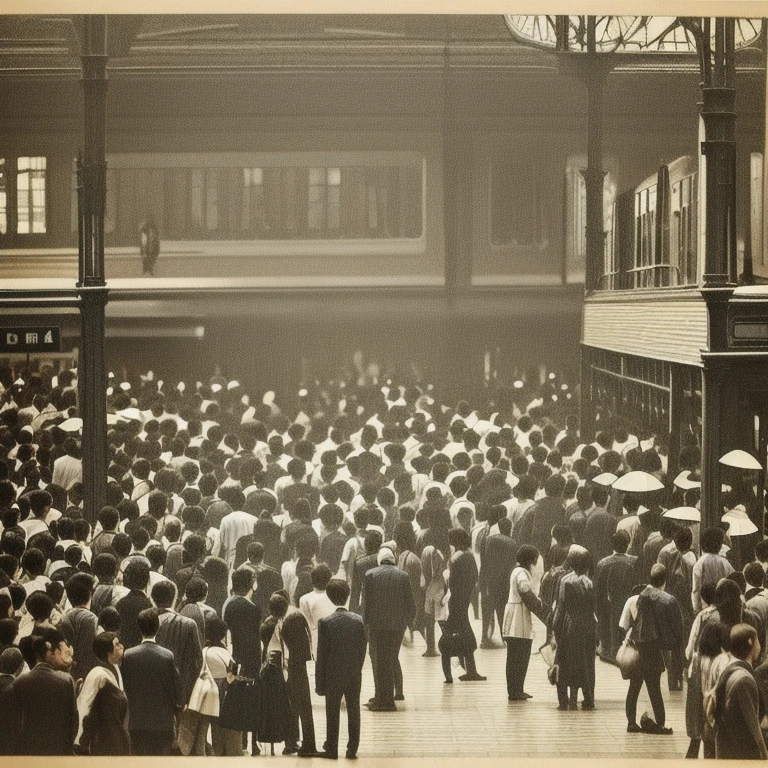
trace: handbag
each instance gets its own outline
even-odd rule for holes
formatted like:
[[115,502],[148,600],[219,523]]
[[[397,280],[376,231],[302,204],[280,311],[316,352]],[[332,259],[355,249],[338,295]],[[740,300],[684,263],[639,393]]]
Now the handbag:
[[188,708],[179,714],[177,720],[177,728],[176,745],[181,755],[187,756],[192,754],[196,740],[200,719],[200,714]]
[[254,732],[258,730],[261,713],[261,688],[259,680],[243,677],[237,677],[230,683],[223,681],[221,689],[221,699],[219,717],[219,727],[237,731],[249,731]]
[[218,717],[220,712],[220,699],[218,686],[211,673],[207,663],[207,658],[204,657],[202,668],[193,688],[188,706],[188,709],[199,714],[214,717]]
[[638,668],[640,660],[640,655],[632,640],[629,633],[617,651],[616,656],[616,662],[620,670],[623,679],[630,679]]

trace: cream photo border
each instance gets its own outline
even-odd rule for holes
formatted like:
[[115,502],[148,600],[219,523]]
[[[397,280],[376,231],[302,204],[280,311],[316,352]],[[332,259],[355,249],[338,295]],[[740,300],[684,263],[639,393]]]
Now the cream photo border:
[[[512,12],[519,14],[551,14],[564,13],[630,15],[768,17],[768,0],[507,0],[378,0],[298,0],[292,3],[279,0],[220,0],[214,4],[209,0],[38,0],[1,0],[0,14],[125,13],[136,14],[185,13],[310,13],[317,14],[350,13],[406,13],[500,14]],[[2,768],[75,768],[116,768],[138,764],[143,768],[167,768],[169,761],[183,760],[184,768],[210,768],[214,758],[191,757],[179,758],[39,758],[2,758]],[[549,758],[544,755],[537,758],[475,758],[470,764],[479,768],[610,768],[620,760]],[[357,762],[358,768],[370,768],[381,765],[386,768],[464,768],[470,761],[456,758],[366,758],[362,756]],[[629,768],[682,768],[685,761],[681,760],[637,759],[621,759],[621,764]],[[280,765],[287,768],[287,760],[308,768],[306,759],[279,757]],[[721,761],[720,766],[739,765],[739,761]],[[309,761],[317,765],[320,759]]]

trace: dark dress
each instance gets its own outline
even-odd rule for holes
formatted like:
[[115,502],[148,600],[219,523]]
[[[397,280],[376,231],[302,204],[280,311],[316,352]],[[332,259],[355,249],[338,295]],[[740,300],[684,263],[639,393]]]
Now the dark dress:
[[93,702],[90,712],[84,720],[80,744],[88,750],[90,755],[115,756],[130,755],[130,739],[128,729],[128,702],[126,694],[116,685],[107,684],[100,689]]
[[562,578],[553,621],[553,628],[557,643],[556,662],[559,666],[559,680],[558,687],[567,686],[573,689],[581,687],[584,692],[585,703],[592,703],[594,696],[595,670],[596,624],[594,613],[594,597],[592,581],[585,575],[578,575],[573,571]]
[[451,559],[448,586],[450,590],[450,595],[448,603],[448,618],[444,625],[448,632],[460,635],[462,648],[465,653],[470,653],[476,651],[477,643],[469,618],[469,609],[472,595],[478,580],[478,571],[475,556],[468,550],[455,553]]

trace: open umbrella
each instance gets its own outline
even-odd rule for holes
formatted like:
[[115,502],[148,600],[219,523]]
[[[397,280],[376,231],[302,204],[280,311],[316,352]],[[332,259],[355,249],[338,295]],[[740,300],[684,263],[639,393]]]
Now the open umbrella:
[[758,460],[748,452],[738,449],[731,451],[720,458],[719,462],[725,465],[744,469],[755,470],[759,470],[762,468]]
[[660,490],[664,488],[663,483],[655,476],[647,472],[634,470],[636,471],[631,471],[620,477],[613,483],[613,488],[620,491],[640,493]]
[[598,475],[592,479],[592,482],[596,483],[603,486],[611,486],[615,483],[618,478],[618,476],[610,472],[605,472]]
[[684,470],[676,476],[673,482],[675,486],[684,490],[688,490],[694,488],[698,488],[701,486],[701,482],[690,479],[691,474],[691,470]]
[[690,506],[681,506],[665,511],[662,516],[668,518],[675,520],[700,522],[701,518],[700,510]]
[[723,515],[721,519],[729,524],[728,532],[731,537],[736,536],[748,535],[754,533],[758,530],[757,526],[750,520],[743,505],[738,505],[731,510]]
[[76,417],[71,417],[59,424],[59,428],[66,432],[77,432],[82,430],[83,424],[83,419]]

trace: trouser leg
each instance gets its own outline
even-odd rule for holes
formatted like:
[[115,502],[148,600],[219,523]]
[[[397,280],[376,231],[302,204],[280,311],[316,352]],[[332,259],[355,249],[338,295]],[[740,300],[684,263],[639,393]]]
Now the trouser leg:
[[688,759],[697,759],[699,754],[701,743],[700,739],[691,738],[688,749],[685,757]]
[[402,668],[399,659],[399,647],[395,653],[393,669],[394,673],[394,682],[395,694],[398,698],[403,696],[403,677]]
[[445,679],[448,682],[452,682],[451,658],[448,654],[442,653],[441,658],[442,668]]
[[508,638],[507,679],[508,695],[512,697],[520,697],[524,692],[524,685],[529,662],[532,640],[523,638]]
[[494,631],[494,607],[488,589],[485,588],[480,591],[480,596],[482,623],[481,622],[482,632],[482,640],[490,640]]
[[435,641],[435,626],[434,617],[427,613],[426,618],[426,626],[425,624],[426,634],[427,652],[432,653],[436,652]]
[[356,676],[350,683],[346,690],[344,695],[347,709],[348,723],[348,735],[347,752],[353,754],[357,753],[359,746],[361,726],[360,700],[361,682],[361,676]]
[[340,710],[342,694],[341,690],[337,691],[327,691],[325,696],[326,716],[326,738],[324,746],[324,750],[328,753],[334,755],[338,754],[338,744],[340,721]]
[[645,682],[653,710],[656,723],[660,726],[665,726],[665,707],[662,695],[660,682],[661,678],[661,674],[654,674],[645,677]]
[[287,682],[289,695],[296,724],[296,732],[295,737],[298,741],[298,718],[301,722],[301,739],[303,748],[311,751],[315,751],[315,735],[309,682],[305,663],[292,664],[289,660],[288,678]]
[[557,688],[558,706],[562,709],[566,709],[569,703],[568,694],[568,686],[563,682],[558,681],[556,688]]
[[629,687],[625,703],[625,710],[628,724],[637,724],[637,703],[640,691],[642,687],[643,681],[642,675],[638,674],[631,677],[629,683]]

